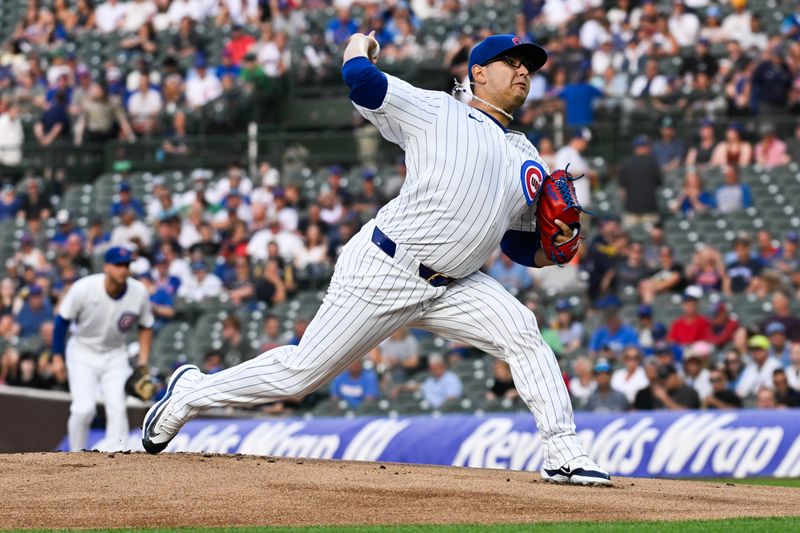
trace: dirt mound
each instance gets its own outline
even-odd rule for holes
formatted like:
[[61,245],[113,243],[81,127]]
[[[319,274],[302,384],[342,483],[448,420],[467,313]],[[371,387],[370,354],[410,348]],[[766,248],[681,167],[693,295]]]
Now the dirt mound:
[[23,528],[191,526],[444,523],[511,523],[545,521],[651,519],[666,520],[762,516],[800,515],[800,489],[616,477],[611,489],[545,484],[535,473],[395,464],[193,454],[166,454],[162,455],[87,453],[0,454],[0,528]]

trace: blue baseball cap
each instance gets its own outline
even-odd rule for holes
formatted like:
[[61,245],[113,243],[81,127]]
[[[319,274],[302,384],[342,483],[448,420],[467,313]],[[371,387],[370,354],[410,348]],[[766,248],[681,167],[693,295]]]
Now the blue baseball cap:
[[130,264],[133,260],[132,254],[130,250],[121,246],[117,246],[108,249],[105,255],[105,263],[117,265],[124,264]]
[[516,36],[509,34],[502,34],[488,37],[472,49],[469,56],[468,69],[470,82],[473,80],[472,69],[473,65],[484,65],[502,55],[513,55],[523,60],[532,72],[541,68],[546,62],[548,58],[547,53],[544,48],[532,43],[524,43]]
[[596,363],[594,367],[594,373],[598,373],[602,372],[609,373],[611,372],[611,366],[606,359],[599,359]]

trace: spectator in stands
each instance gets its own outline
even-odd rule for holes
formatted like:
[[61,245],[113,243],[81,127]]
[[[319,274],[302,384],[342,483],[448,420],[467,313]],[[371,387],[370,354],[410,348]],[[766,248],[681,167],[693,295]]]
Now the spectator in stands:
[[576,82],[567,84],[564,88],[560,90],[557,96],[563,101],[566,112],[566,125],[569,127],[576,127],[591,126],[594,121],[594,101],[603,97],[603,92],[589,82],[590,69],[586,68]]
[[195,75],[189,78],[186,84],[186,100],[190,107],[197,109],[201,108],[210,101],[215,99],[222,94],[222,86],[221,82],[213,72],[209,72],[206,58],[199,54],[194,61]]
[[700,124],[698,137],[694,144],[688,150],[685,163],[687,167],[696,167],[701,169],[712,164],[712,155],[717,143],[716,140],[713,120],[705,118],[701,120]]
[[24,303],[16,316],[16,321],[19,325],[19,336],[24,339],[40,334],[41,325],[45,322],[53,320],[53,310],[49,300],[42,289],[39,285],[33,285],[29,287],[27,296]]
[[786,372],[782,367],[773,371],[773,387],[777,403],[781,406],[788,407],[796,407],[800,406],[800,392],[789,386]]
[[683,292],[687,284],[683,266],[674,260],[674,253],[669,246],[661,246],[659,249],[659,267],[653,275],[643,280],[640,285],[640,293],[643,303],[651,304],[658,294]]
[[790,348],[790,357],[789,364],[784,368],[789,386],[800,393],[800,343],[793,343]]
[[163,283],[156,283],[149,271],[137,276],[137,277],[144,285],[148,291],[150,304],[155,320],[153,328],[156,333],[175,317],[176,312],[174,298],[168,285]]
[[208,272],[208,268],[204,262],[200,261],[196,261],[191,264],[191,276],[182,283],[178,289],[178,296],[190,302],[202,303],[206,298],[218,298],[222,292],[222,283],[216,275]]
[[756,249],[755,254],[758,259],[761,260],[764,267],[771,267],[772,262],[780,249],[774,245],[772,236],[768,230],[764,229],[760,229],[756,234]]
[[584,328],[584,324],[574,315],[572,306],[568,300],[561,299],[557,301],[555,306],[556,316],[552,329],[556,331],[561,341],[562,348],[561,353],[565,355],[574,353],[583,345]]
[[597,303],[597,308],[603,310],[603,318],[604,324],[597,329],[592,336],[588,346],[593,356],[601,350],[605,348],[609,349],[615,356],[621,353],[627,346],[637,346],[638,337],[634,329],[623,321],[620,315],[620,309],[622,305],[617,296],[610,296],[605,298]]
[[644,244],[638,241],[633,241],[622,249],[624,255],[613,269],[608,274],[614,277],[609,280],[610,285],[616,288],[617,293],[623,292],[630,288],[637,291],[640,282],[648,277],[652,273],[652,269],[645,263],[644,256]]
[[75,8],[75,23],[74,28],[76,31],[81,33],[96,28],[96,14],[92,0],[77,0]]
[[281,322],[277,315],[268,314],[265,319],[262,334],[260,338],[260,344],[259,351],[262,353],[276,347],[284,345],[287,339],[285,334],[281,330]]
[[109,33],[116,32],[122,29],[125,24],[125,20],[127,13],[127,5],[117,0],[105,0],[107,1],[98,5],[95,11],[95,19],[97,27],[102,33]]
[[781,407],[778,403],[775,392],[774,390],[768,387],[761,387],[755,395],[754,407],[758,409],[773,409]]
[[419,387],[422,392],[424,400],[434,409],[440,408],[461,398],[463,391],[463,386],[459,377],[447,368],[444,358],[439,355],[432,355],[428,357],[429,375]]
[[723,371],[725,372],[726,380],[728,383],[729,390],[735,391],[743,374],[745,365],[743,361],[742,354],[737,348],[732,348],[725,353],[723,361]]
[[416,338],[410,334],[408,328],[400,328],[373,350],[371,357],[379,370],[393,383],[404,383],[420,366],[420,346]]
[[779,273],[784,276],[789,285],[795,288],[800,287],[800,250],[797,243],[800,242],[800,233],[793,230],[787,233],[781,247],[775,256],[771,266]]
[[19,116],[20,112],[19,107],[13,100],[4,111],[0,115],[0,172],[6,167],[13,168],[18,167],[22,161],[22,149],[25,137],[22,121]]
[[742,401],[733,391],[729,389],[726,373],[720,370],[712,368],[709,372],[709,381],[711,385],[711,393],[703,400],[703,406],[708,409],[733,409],[742,407]]
[[648,59],[645,64],[644,72],[635,78],[632,83],[630,89],[630,95],[646,103],[651,98],[662,96],[666,94],[668,87],[668,82],[667,77],[660,73],[657,59]]
[[724,184],[716,189],[714,202],[716,207],[719,212],[723,214],[729,214],[744,210],[752,205],[752,194],[749,186],[739,182],[739,169],[735,166],[729,165],[724,168]]
[[84,236],[83,231],[75,225],[67,210],[61,209],[56,214],[56,221],[57,225],[56,230],[51,238],[50,242],[52,247],[60,248],[65,246],[70,235],[78,235],[83,240]]
[[121,208],[119,215],[119,225],[112,231],[110,242],[112,246],[125,246],[131,248],[148,248],[152,239],[152,235],[149,227],[140,220],[137,219],[137,215],[134,209],[130,206],[125,206]]
[[62,144],[69,139],[71,132],[71,122],[68,115],[66,94],[62,91],[55,93],[53,101],[35,124],[33,129],[35,137],[40,146],[49,149],[45,152],[46,156],[44,173],[47,178],[62,171],[64,157]]
[[254,287],[252,280],[249,261],[245,256],[237,254],[235,258],[234,278],[225,285],[228,295],[235,306],[240,307],[249,308],[255,295]]
[[624,411],[628,409],[629,403],[625,395],[611,387],[611,366],[609,362],[604,359],[599,359],[595,365],[594,370],[594,377],[596,384],[596,388],[589,396],[584,407],[586,411],[599,412],[613,412]]
[[648,386],[649,382],[642,364],[642,355],[639,349],[634,346],[629,346],[623,351],[622,358],[623,367],[619,368],[613,372],[610,383],[611,387],[625,396],[628,404],[633,404],[638,391]]
[[366,402],[371,402],[377,400],[380,394],[377,374],[371,369],[364,369],[363,363],[361,359],[357,359],[348,368],[345,372],[337,376],[331,383],[331,398],[336,401],[340,400],[344,400],[347,404],[349,408],[356,408]]
[[671,365],[660,366],[657,372],[658,381],[652,385],[653,403],[653,409],[660,409],[679,410],[688,409],[698,409],[700,406],[700,400],[698,395],[694,388],[686,385],[675,367]]
[[694,388],[702,403],[711,394],[712,390],[709,371],[707,367],[709,359],[713,350],[713,346],[708,343],[700,341],[696,343],[688,348],[683,359],[683,368],[685,383]]
[[727,275],[724,262],[722,256],[716,249],[711,246],[703,246],[694,255],[691,262],[687,268],[686,275],[688,281],[702,290],[705,294],[729,290],[730,281]]
[[589,277],[588,290],[589,297],[592,302],[603,296],[608,284],[607,280],[609,273],[618,263],[623,251],[615,248],[614,243],[618,241],[619,234],[622,232],[617,217],[612,215],[600,218],[598,231],[588,247],[587,253],[582,265],[588,273]]
[[134,197],[132,193],[132,188],[129,182],[124,181],[119,184],[117,189],[118,197],[112,204],[110,214],[113,217],[121,216],[126,209],[131,209],[139,217],[144,217],[145,213],[144,208],[140,200]]
[[730,291],[734,293],[749,292],[755,291],[761,284],[758,277],[761,273],[763,269],[763,263],[758,259],[751,255],[751,242],[749,234],[740,234],[734,242],[734,247],[735,257],[730,261],[726,265],[728,276],[730,279]]
[[770,344],[769,351],[769,357],[774,358],[781,362],[782,366],[787,366],[790,362],[790,345],[787,340],[786,329],[782,322],[775,321],[767,325],[764,331],[765,336],[769,339]]
[[757,99],[758,112],[762,115],[780,115],[786,112],[787,104],[794,77],[790,68],[785,59],[786,49],[785,44],[774,44],[769,51],[767,59],[758,64],[752,76],[753,89]]
[[591,361],[586,357],[578,357],[573,363],[573,373],[572,377],[569,381],[569,389],[572,400],[573,406],[576,410],[584,410],[589,397],[595,390],[597,385],[593,373]]
[[[725,139],[716,145],[712,154],[711,165],[714,166],[726,167],[726,179],[728,176],[727,168],[735,168],[741,166],[746,166],[750,164],[752,160],[752,145],[741,137],[743,129],[742,125],[738,123],[731,123],[726,130]],[[738,180],[738,171],[735,176]]]
[[[241,24],[236,23],[232,26],[230,38],[226,44],[223,53],[229,57],[233,65],[239,65],[251,47],[256,43],[256,39],[245,32]],[[265,25],[270,24],[265,22]]]
[[508,256],[503,253],[498,253],[488,270],[488,274],[499,282],[507,290],[513,294],[518,294],[530,288],[532,284],[532,280],[527,267],[512,261]]
[[214,374],[219,372],[225,368],[223,355],[218,350],[210,350],[204,355],[201,369],[204,374]]
[[25,233],[20,239],[20,250],[13,256],[17,264],[29,266],[39,272],[48,270],[50,266],[45,256],[39,248],[35,246],[34,239],[31,234]]
[[7,277],[0,280],[0,337],[8,338],[15,334],[18,326],[14,321],[15,317],[22,305],[22,301],[16,293],[16,285],[13,279]]
[[252,348],[247,337],[242,334],[242,328],[241,323],[235,315],[228,315],[223,319],[222,328],[222,346],[220,351],[224,356],[226,365],[233,366],[249,359],[254,356]]
[[96,81],[91,87],[89,98],[84,100],[78,121],[76,125],[75,144],[81,144],[84,140],[92,144],[103,143],[121,136],[129,141],[135,140],[135,136],[128,120],[121,106],[116,99],[110,99],[106,87]]
[[775,128],[772,124],[764,124],[760,130],[762,137],[761,141],[755,146],[755,163],[769,169],[778,166],[787,165],[790,161],[786,144],[778,138],[776,133]]
[[162,97],[158,91],[151,87],[147,76],[141,76],[140,78],[138,90],[132,93],[128,101],[127,109],[131,119],[131,126],[134,132],[140,134],[148,136],[155,132],[158,124],[158,119],[163,107]]
[[658,162],[652,152],[652,146],[649,138],[645,135],[638,135],[634,141],[634,155],[624,160],[621,164],[618,178],[624,200],[625,213],[623,217],[623,226],[627,228],[642,224],[654,224],[658,219],[657,191],[664,180]]
[[305,235],[305,243],[303,248],[299,252],[295,259],[294,264],[298,271],[302,271],[310,278],[318,278],[322,277],[329,267],[328,254],[328,243],[318,226],[312,225],[307,228]]
[[362,173],[362,189],[353,196],[353,209],[364,217],[373,218],[377,212],[387,201],[383,194],[377,187],[375,183],[376,172],[370,169],[365,169]]
[[684,347],[699,341],[706,340],[710,334],[711,323],[704,315],[700,314],[698,309],[699,301],[703,295],[702,289],[694,284],[686,288],[683,297],[683,314],[674,320],[670,328],[668,339]]
[[25,188],[26,192],[19,197],[21,207],[21,211],[26,221],[37,221],[50,218],[52,210],[52,204],[49,198],[44,195],[36,178],[30,177],[25,180]]
[[685,155],[686,150],[682,139],[676,136],[674,120],[670,117],[666,117],[661,120],[660,129],[660,139],[653,144],[652,153],[664,173],[677,169],[683,160]]
[[751,361],[746,365],[736,386],[736,394],[742,398],[746,398],[755,395],[761,387],[773,388],[773,374],[774,370],[781,367],[780,361],[769,356],[769,340],[765,337],[761,335],[755,335],[749,339],[748,344],[750,351],[750,357]]
[[588,128],[578,128],[573,132],[568,144],[562,147],[556,152],[555,159],[555,169],[565,169],[569,164],[569,171],[575,176],[585,175],[584,178],[574,182],[577,199],[582,206],[587,207],[591,205],[591,188],[593,184],[597,184],[599,177],[582,154],[588,149],[592,136]]
[[3,185],[0,198],[0,222],[7,220],[16,219],[22,212],[22,203],[21,198],[17,197],[15,187],[9,183],[4,185]]
[[345,42],[349,37],[358,31],[358,27],[355,21],[352,20],[348,8],[344,7],[340,7],[336,13],[336,17],[331,20],[328,24],[325,33],[327,44],[338,46]]
[[286,300],[287,291],[287,287],[280,273],[278,258],[270,257],[264,266],[262,278],[257,280],[254,285],[255,296],[256,300],[263,302],[270,306],[276,305]]
[[688,167],[686,171],[683,186],[676,198],[670,202],[669,206],[672,211],[676,213],[679,211],[685,216],[690,217],[695,215],[704,213],[715,206],[712,194],[704,190],[699,173],[692,167]]
[[739,327],[738,321],[730,315],[730,309],[728,304],[722,301],[711,304],[709,312],[710,317],[710,334],[707,339],[711,343],[718,348],[722,348],[732,341],[735,332]]
[[794,343],[800,342],[800,320],[792,311],[790,307],[791,300],[788,294],[777,290],[771,297],[772,315],[762,322],[760,329],[765,332],[768,325],[774,322],[779,322],[783,324],[786,329],[786,333],[790,341]]
[[491,387],[487,390],[486,397],[488,401],[509,400],[514,400],[519,397],[519,393],[515,387],[510,367],[507,362],[496,358],[493,364],[493,377]]
[[289,339],[286,344],[294,345],[298,345],[304,334],[307,328],[309,323],[309,319],[304,316],[297,316],[294,322],[292,335]]

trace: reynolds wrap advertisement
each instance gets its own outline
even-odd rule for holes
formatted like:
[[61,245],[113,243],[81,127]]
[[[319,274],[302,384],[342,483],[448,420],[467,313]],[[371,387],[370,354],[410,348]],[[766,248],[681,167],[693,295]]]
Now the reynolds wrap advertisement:
[[[538,471],[542,462],[541,440],[531,415],[456,415],[397,418],[339,418],[259,420],[199,419],[189,422],[170,444],[166,451],[237,453],[271,456],[400,462],[486,468]],[[800,473],[800,410],[781,410],[697,411],[600,414],[577,413],[575,417],[579,435],[590,455],[614,475],[645,477],[743,477],[756,476],[799,477]],[[104,449],[102,431],[92,431],[88,448]],[[133,431],[129,443],[131,450],[141,450],[140,432]]]

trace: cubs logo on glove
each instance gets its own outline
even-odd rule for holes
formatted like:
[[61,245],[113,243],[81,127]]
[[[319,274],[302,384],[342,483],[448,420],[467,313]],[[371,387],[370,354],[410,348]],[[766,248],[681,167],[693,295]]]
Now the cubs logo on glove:
[[155,393],[155,385],[150,376],[147,368],[142,366],[135,368],[132,374],[127,380],[125,384],[125,392],[130,395],[145,401],[151,400]]
[[[542,249],[549,260],[557,264],[564,264],[569,262],[578,251],[580,240],[580,214],[583,210],[577,199],[573,183],[574,177],[568,172],[568,168],[557,170],[545,178],[542,184],[536,213],[537,225]],[[572,230],[572,237],[563,242],[555,242],[560,235],[563,239],[564,231],[556,224],[555,220],[559,220]]]

